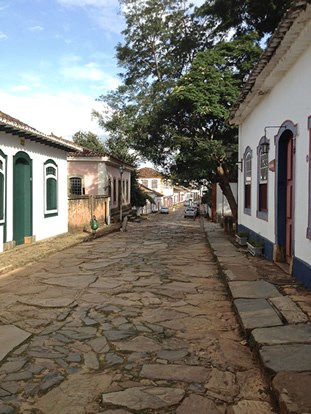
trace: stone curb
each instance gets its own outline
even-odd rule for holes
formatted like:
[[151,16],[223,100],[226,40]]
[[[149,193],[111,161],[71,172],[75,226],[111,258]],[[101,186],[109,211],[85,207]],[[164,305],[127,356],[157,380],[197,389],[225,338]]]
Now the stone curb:
[[258,359],[270,389],[271,395],[281,414],[302,414],[311,413],[311,324],[309,319],[295,303],[288,297],[283,295],[275,285],[262,279],[254,267],[249,264],[244,254],[232,243],[219,225],[204,221],[204,228],[209,244],[213,250],[218,263],[225,277],[226,282],[240,326],[247,340],[250,347]]

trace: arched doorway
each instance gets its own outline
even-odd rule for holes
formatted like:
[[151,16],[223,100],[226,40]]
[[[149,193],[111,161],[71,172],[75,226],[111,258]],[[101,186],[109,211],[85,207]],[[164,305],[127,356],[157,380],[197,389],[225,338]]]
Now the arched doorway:
[[276,239],[278,254],[277,259],[290,265],[292,264],[292,260],[294,249],[293,239],[294,227],[294,174],[295,156],[294,147],[295,143],[296,127],[291,123],[286,123],[276,137],[277,149],[277,165],[276,188]]
[[26,152],[18,152],[13,159],[13,238],[17,244],[24,244],[24,236],[32,236],[32,161]]

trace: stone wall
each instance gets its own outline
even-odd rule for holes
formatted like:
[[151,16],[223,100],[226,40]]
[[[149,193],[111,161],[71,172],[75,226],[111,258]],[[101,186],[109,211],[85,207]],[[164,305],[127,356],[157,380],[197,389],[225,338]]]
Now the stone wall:
[[72,196],[68,198],[68,226],[70,231],[75,229],[82,228],[90,229],[90,221],[92,216],[95,215],[98,221],[100,227],[105,224],[110,224],[109,209],[110,198],[106,196],[96,196],[86,195],[84,196]]

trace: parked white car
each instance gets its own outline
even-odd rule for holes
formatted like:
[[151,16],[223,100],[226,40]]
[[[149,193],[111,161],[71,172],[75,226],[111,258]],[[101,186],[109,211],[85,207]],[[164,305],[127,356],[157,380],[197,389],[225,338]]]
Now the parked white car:
[[169,214],[169,208],[164,206],[163,205],[160,209],[160,213],[163,214]]
[[191,217],[191,218],[195,218],[197,215],[197,209],[194,207],[187,207],[184,212],[184,218]]

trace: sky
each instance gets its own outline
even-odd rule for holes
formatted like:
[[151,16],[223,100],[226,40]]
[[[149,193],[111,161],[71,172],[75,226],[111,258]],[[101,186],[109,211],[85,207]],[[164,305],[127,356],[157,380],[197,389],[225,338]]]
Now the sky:
[[[91,117],[92,109],[100,110],[104,109],[102,103],[95,101],[100,95],[116,88],[121,83],[118,75],[120,71],[115,58],[115,46],[123,40],[121,33],[125,26],[120,12],[118,0],[0,0],[0,111],[5,113],[47,134],[53,134],[70,140],[73,134],[81,130],[86,132],[90,131],[104,138],[105,133]],[[192,3],[201,4],[204,0],[197,0]]]

